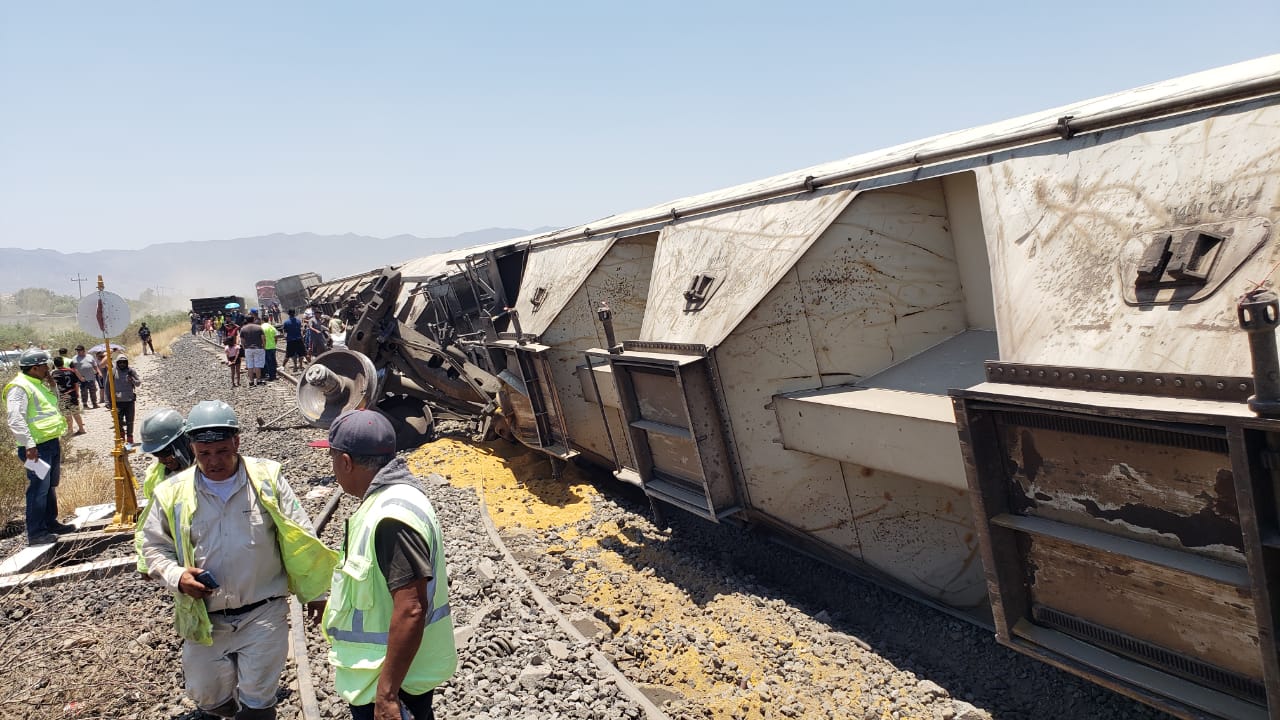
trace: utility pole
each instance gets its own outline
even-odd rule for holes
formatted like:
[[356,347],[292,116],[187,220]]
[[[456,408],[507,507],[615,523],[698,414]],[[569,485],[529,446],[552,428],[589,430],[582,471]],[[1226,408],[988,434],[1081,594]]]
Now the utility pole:
[[79,273],[77,273],[77,276],[70,279],[72,281],[77,283],[78,287],[79,295],[80,299],[83,299],[82,283],[89,280],[86,278],[81,277]]

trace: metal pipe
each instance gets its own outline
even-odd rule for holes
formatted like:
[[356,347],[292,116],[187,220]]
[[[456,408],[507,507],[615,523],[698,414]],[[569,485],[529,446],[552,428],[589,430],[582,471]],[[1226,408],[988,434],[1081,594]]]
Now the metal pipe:
[[612,322],[612,314],[610,309],[605,301],[601,301],[596,312],[603,326],[606,338],[606,348],[610,354],[621,354],[621,347],[616,340],[614,328]]
[[1240,327],[1248,333],[1254,380],[1255,394],[1247,400],[1249,408],[1259,416],[1271,418],[1280,417],[1280,357],[1277,352],[1275,332],[1280,322],[1280,300],[1273,291],[1258,289],[1247,294],[1238,302],[1237,313]]
[[820,176],[811,176],[776,187],[680,208],[674,207],[624,222],[587,227],[565,234],[556,234],[547,242],[554,243],[639,228],[771,199],[811,192],[821,188],[851,183],[897,172],[919,169],[924,166],[1004,150],[1045,140],[1068,139],[1086,133],[1231,102],[1253,99],[1280,92],[1280,73],[1173,97],[1162,98],[1133,107],[1081,116],[1064,116],[1044,125],[1012,132],[990,138],[932,151],[918,152],[863,165]]

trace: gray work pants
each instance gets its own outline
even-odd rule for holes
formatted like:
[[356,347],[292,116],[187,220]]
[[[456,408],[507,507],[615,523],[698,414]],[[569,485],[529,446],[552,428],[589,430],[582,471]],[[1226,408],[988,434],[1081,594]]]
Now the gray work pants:
[[271,601],[242,615],[227,616],[214,612],[209,613],[212,624],[212,645],[207,646],[189,641],[184,642],[182,655],[186,689],[193,701],[207,712],[236,698],[244,708],[265,708],[274,706],[281,676],[284,670],[289,643],[288,602],[284,598]]

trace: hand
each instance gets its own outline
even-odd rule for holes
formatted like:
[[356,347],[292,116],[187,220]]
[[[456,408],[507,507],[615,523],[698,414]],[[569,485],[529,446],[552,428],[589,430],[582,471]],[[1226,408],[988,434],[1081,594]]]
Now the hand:
[[400,702],[397,696],[393,695],[388,698],[379,693],[375,699],[374,716],[374,720],[401,720]]
[[39,459],[38,449],[35,447],[26,448],[25,453],[26,460],[30,461],[34,461]]
[[184,571],[179,581],[179,590],[183,593],[196,598],[206,598],[212,595],[214,591],[196,580],[195,576],[205,571],[201,568],[195,567],[187,567]]
[[310,624],[314,626],[319,626],[327,605],[327,599],[317,599],[307,603],[305,609],[307,618]]

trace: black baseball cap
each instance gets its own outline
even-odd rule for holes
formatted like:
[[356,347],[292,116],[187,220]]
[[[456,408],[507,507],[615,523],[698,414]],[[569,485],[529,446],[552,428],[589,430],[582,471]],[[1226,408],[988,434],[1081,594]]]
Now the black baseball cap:
[[394,429],[387,418],[375,410],[360,409],[345,412],[337,417],[330,426],[327,440],[320,440],[309,443],[311,447],[332,448],[352,455],[367,456],[390,455],[396,453],[396,437]]

